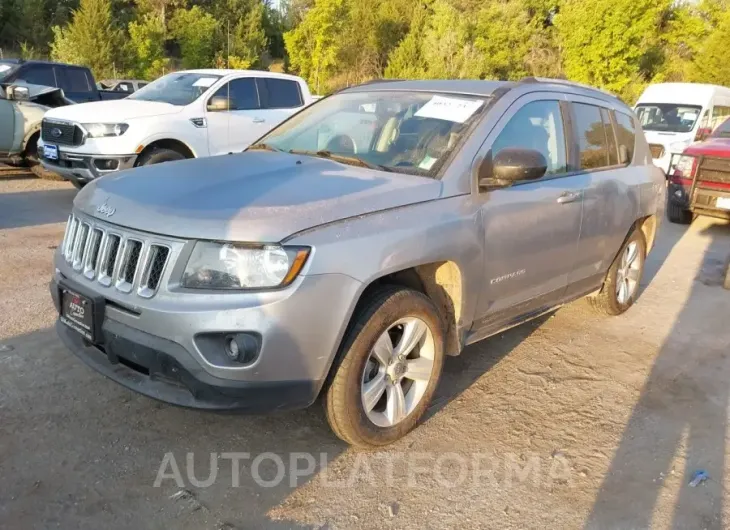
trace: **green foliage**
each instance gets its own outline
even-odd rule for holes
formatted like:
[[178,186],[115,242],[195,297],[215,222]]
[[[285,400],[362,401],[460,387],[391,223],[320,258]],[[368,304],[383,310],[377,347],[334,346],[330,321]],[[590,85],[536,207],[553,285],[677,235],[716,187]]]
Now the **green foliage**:
[[54,40],[51,46],[51,57],[57,61],[88,65],[97,78],[113,77],[123,58],[122,53],[122,34],[113,24],[110,0],[81,0],[79,8],[73,12],[71,22],[64,28],[57,26],[53,27]]
[[692,74],[693,79],[702,82],[730,86],[730,62],[728,59],[728,37],[730,34],[730,13],[724,11],[717,19],[717,25],[713,30],[702,46],[694,64],[694,70]]
[[213,67],[217,32],[219,28],[218,23],[213,16],[196,5],[189,9],[178,9],[170,22],[170,29],[172,34],[178,41],[182,54],[182,66],[187,69]]
[[138,21],[133,21],[128,25],[129,39],[129,48],[133,66],[132,71],[133,78],[154,79],[163,74],[169,65],[169,60],[165,56],[165,51],[164,47],[166,30],[164,20],[161,14],[152,12],[144,14]]

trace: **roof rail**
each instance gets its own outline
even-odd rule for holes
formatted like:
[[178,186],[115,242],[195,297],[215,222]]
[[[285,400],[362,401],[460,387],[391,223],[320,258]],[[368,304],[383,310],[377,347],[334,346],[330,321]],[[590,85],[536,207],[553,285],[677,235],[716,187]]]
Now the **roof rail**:
[[594,87],[586,84],[563,79],[558,79],[539,77],[525,77],[518,82],[521,83],[548,83],[578,87],[599,92],[612,97],[616,99],[620,99],[617,95],[606,90]]

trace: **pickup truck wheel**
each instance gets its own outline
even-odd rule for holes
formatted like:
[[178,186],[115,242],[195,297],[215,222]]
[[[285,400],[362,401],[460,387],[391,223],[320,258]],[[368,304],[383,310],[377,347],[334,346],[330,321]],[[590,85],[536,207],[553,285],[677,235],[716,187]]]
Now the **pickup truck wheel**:
[[646,258],[646,243],[641,230],[634,230],[623,246],[609,269],[602,288],[598,295],[589,299],[596,310],[607,315],[620,315],[629,309],[635,301],[637,296]]
[[351,445],[367,448],[383,446],[402,438],[415,427],[428,407],[439,380],[444,360],[444,334],[442,321],[434,305],[429,298],[419,292],[402,287],[386,286],[370,296],[349,326],[338,363],[333,367],[332,377],[324,402],[327,420],[336,435]]
[[154,148],[142,154],[137,162],[137,166],[143,166],[178,160],[182,160],[186,158],[184,155],[177,151],[170,149],[158,148]]
[[693,215],[691,211],[683,209],[682,207],[676,204],[671,201],[669,201],[667,205],[667,217],[670,222],[678,224],[691,224],[693,219]]

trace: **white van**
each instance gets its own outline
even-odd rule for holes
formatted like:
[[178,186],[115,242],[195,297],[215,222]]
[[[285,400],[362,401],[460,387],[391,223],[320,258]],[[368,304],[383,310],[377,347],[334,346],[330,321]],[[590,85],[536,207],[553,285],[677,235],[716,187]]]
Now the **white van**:
[[685,148],[694,142],[703,140],[719,125],[730,116],[730,88],[715,85],[686,83],[663,83],[649,85],[640,97],[635,107],[635,111],[639,119],[650,147],[654,164],[668,172],[672,154],[683,152]]

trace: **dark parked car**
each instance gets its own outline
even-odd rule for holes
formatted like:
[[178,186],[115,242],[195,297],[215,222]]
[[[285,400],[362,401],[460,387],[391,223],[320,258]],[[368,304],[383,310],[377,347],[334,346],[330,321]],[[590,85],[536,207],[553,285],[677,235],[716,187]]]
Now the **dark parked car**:
[[97,83],[98,89],[103,91],[120,92],[129,94],[133,93],[147,85],[150,82],[141,80],[124,80],[115,79],[111,80],[102,80]]
[[98,89],[93,75],[89,68],[82,66],[40,61],[26,61],[18,59],[2,59],[0,63],[0,83],[7,84],[19,82],[30,84],[60,88],[64,91],[66,97],[77,103],[114,99],[121,99],[130,94],[123,92],[106,91]]

